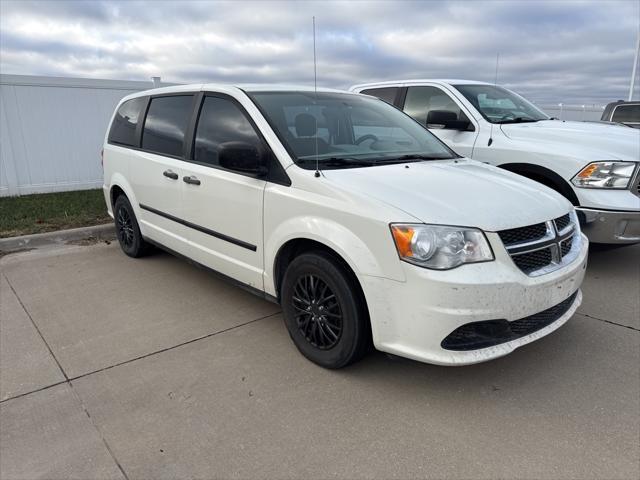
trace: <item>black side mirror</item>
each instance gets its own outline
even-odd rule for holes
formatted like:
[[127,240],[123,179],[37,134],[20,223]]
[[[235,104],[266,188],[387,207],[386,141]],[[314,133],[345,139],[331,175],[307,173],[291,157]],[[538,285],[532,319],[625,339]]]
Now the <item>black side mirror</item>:
[[432,129],[443,129],[466,130],[469,128],[470,122],[467,120],[458,120],[456,113],[450,111],[438,110],[433,110],[428,113],[426,124],[427,128]]
[[218,158],[220,166],[226,169],[260,177],[265,176],[268,172],[266,157],[260,149],[251,144],[243,142],[228,142],[221,145],[218,154]]

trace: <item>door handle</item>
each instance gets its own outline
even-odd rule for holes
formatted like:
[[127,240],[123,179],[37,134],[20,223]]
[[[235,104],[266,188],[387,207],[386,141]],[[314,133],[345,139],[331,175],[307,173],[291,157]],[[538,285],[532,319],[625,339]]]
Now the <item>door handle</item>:
[[179,178],[178,174],[170,170],[165,170],[163,173],[164,176],[171,179],[176,180]]
[[184,182],[189,184],[196,185],[200,185],[201,183],[199,179],[196,178],[198,177],[192,176],[184,176],[183,179]]

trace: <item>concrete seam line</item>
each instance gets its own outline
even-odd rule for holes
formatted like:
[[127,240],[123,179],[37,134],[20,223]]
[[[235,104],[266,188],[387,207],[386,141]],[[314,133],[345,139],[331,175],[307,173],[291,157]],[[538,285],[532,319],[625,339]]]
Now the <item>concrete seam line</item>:
[[1,400],[0,399],[0,404],[16,399],[29,395],[43,391],[63,384],[67,384],[68,383],[67,379],[59,382],[44,386],[32,391],[26,392]]
[[138,361],[139,360],[169,351],[218,335],[224,333],[234,330],[265,319],[272,317],[281,313],[280,311],[274,313],[248,321],[244,323],[211,333],[168,347],[152,352],[112,365],[76,376],[69,379],[69,381],[73,381],[105,371],[114,368]]
[[93,427],[99,436],[112,459],[122,474],[125,480],[129,480],[129,478],[121,464],[115,455],[109,444],[104,436],[102,432],[91,416],[88,410],[79,394],[75,389],[71,381],[67,381],[68,384],[72,393],[78,404],[83,411],[87,417],[90,423]]
[[626,328],[635,331],[640,332],[640,329],[639,329],[635,327],[623,324],[618,323],[610,320],[603,319],[584,313],[578,311],[577,314],[584,316],[588,318],[607,323],[624,328]]
[[42,340],[66,381],[70,380],[69,378],[64,370],[62,366],[56,357],[53,351],[44,337],[42,333],[30,314],[7,276],[4,273],[2,274],[10,288],[13,293],[35,329]]
[[0,400],[0,404],[29,395],[43,391],[65,383],[69,384],[73,381],[124,365],[180,347],[223,333],[272,317],[282,312],[276,312],[271,314],[225,329],[186,341],[182,343],[127,360],[122,362],[66,379],[62,381],[11,397]]

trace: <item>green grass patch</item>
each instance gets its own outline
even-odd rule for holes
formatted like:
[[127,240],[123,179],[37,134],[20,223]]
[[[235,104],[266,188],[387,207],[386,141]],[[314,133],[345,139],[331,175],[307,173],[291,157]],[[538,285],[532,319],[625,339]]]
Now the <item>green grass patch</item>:
[[0,238],[37,233],[102,224],[110,222],[102,190],[85,190],[79,191],[29,195],[17,197],[0,197]]

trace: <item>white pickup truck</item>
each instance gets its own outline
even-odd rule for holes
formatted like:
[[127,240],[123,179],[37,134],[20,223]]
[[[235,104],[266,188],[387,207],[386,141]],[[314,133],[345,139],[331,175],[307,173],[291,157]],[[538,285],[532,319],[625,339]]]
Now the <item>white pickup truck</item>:
[[463,80],[413,80],[375,83],[352,86],[351,91],[376,96],[394,105],[424,125],[460,155],[495,165],[537,181],[559,192],[575,205],[584,232],[594,243],[627,244],[640,242],[640,131],[623,126],[583,122],[563,121],[551,118],[521,96],[502,87],[486,83]]

